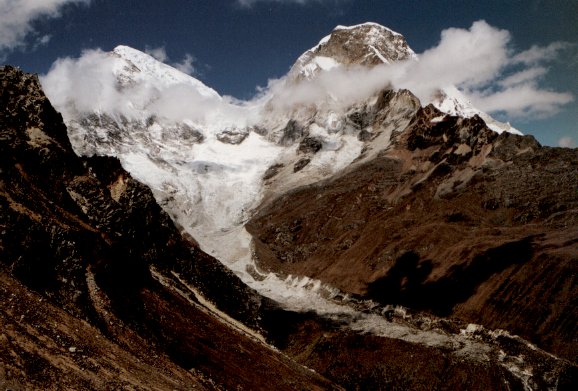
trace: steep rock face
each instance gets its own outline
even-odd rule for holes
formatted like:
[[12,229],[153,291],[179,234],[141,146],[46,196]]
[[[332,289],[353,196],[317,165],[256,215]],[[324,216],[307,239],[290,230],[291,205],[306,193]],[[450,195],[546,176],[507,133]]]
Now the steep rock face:
[[[370,101],[354,105],[345,113],[339,130],[328,134],[321,133],[318,129],[323,125],[314,120],[306,124],[305,128],[295,121],[291,121],[288,125],[291,129],[297,129],[299,134],[294,140],[300,140],[297,150],[297,160],[292,153],[281,154],[272,167],[277,167],[263,178],[264,197],[265,201],[298,187],[330,177],[336,172],[372,159],[389,146],[393,134],[404,129],[420,106],[419,100],[409,90],[382,90]],[[295,169],[296,163],[306,161],[298,170]],[[305,146],[312,142],[316,144],[314,148]],[[293,130],[288,134],[296,134]]]
[[576,298],[578,294],[577,273],[578,209],[578,150],[541,147],[532,137],[493,133],[477,116],[467,119],[445,115],[430,105],[419,111],[405,130],[397,135],[392,147],[377,157],[347,171],[337,177],[295,190],[267,203],[246,227],[254,237],[258,263],[265,268],[319,279],[350,293],[386,304],[398,304],[444,316],[454,316],[492,328],[501,328],[523,336],[554,353],[575,361],[577,324]]
[[374,23],[365,23],[360,25],[350,26],[337,26],[334,30],[331,35],[322,40],[321,44],[315,50],[316,54],[323,56],[334,58],[344,64],[375,65],[386,61],[391,62],[401,61],[415,58],[415,54],[402,35],[384,26]]
[[365,23],[357,26],[337,26],[331,34],[321,40],[318,45],[307,51],[297,59],[289,74],[290,79],[310,78],[323,70],[328,70],[336,66],[343,65],[347,66],[354,65],[371,66],[379,64],[396,62],[416,58],[415,54],[402,35],[376,23]]
[[307,388],[320,389],[332,388],[331,383],[271,349],[248,325],[257,328],[262,304],[272,305],[243,284],[216,260],[199,250],[193,239],[184,240],[169,218],[155,202],[151,192],[122,169],[117,159],[100,157],[80,159],[73,152],[61,118],[41,91],[37,78],[10,67],[0,68],[1,95],[0,132],[0,260],[2,331],[0,342],[0,384],[15,388],[52,389],[64,386],[68,389],[139,388],[145,389],[234,388],[259,388],[267,374],[274,372],[281,375],[268,380],[269,387],[277,389]]

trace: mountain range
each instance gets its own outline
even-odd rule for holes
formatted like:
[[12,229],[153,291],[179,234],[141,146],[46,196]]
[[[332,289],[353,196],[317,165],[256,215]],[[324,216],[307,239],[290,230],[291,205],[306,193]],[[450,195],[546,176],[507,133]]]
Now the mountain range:
[[394,88],[389,74],[401,64],[420,61],[402,35],[372,22],[350,27],[340,26],[301,56],[285,77],[274,81],[254,99],[245,103],[219,94],[196,79],[131,48],[121,45],[109,53],[95,51],[79,60],[60,60],[42,80],[11,67],[1,69],[2,95],[0,198],[1,203],[0,238],[3,325],[0,384],[12,389],[392,389],[572,389],[577,385],[578,149],[546,147],[475,108],[456,86],[440,86],[423,103],[411,90]]

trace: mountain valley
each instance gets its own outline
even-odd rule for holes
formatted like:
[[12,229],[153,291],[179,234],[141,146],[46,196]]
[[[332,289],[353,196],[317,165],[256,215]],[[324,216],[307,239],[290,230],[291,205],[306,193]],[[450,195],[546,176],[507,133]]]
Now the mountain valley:
[[[284,79],[273,82],[266,92],[249,102],[237,102],[144,53],[125,46],[90,54],[91,64],[67,58],[41,79],[6,65],[0,71],[1,89],[0,140],[0,313],[0,386],[10,389],[277,389],[367,389],[570,390],[578,386],[578,149],[546,147],[474,107],[453,85],[439,88],[428,103],[383,77],[391,66],[419,61],[402,35],[375,23],[338,28],[299,58]],[[335,77],[372,81],[333,89]],[[88,95],[80,95],[76,82],[90,86]]]

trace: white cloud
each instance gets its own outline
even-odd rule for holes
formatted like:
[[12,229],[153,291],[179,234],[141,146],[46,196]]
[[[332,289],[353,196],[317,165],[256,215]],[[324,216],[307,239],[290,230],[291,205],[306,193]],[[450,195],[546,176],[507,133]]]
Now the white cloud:
[[52,38],[52,36],[48,34],[42,36],[36,37],[35,41],[32,44],[31,42],[31,46],[32,50],[35,50],[40,47],[43,46],[47,45],[51,40]]
[[155,48],[152,48],[148,46],[146,46],[145,51],[145,53],[150,55],[159,61],[160,61],[164,63],[168,60],[168,58],[165,47],[164,46]]
[[196,60],[191,54],[187,53],[186,53],[182,60],[179,62],[171,64],[174,67],[182,72],[191,75],[195,75],[196,71],[194,64]]
[[84,51],[79,59],[65,58],[59,59],[53,64],[48,74],[42,78],[42,83],[54,106],[64,109],[68,108],[82,112],[90,112],[96,109],[111,112],[118,110],[128,112],[128,102],[122,100],[122,96],[116,87],[117,83],[113,72],[114,68],[114,58],[99,49]]
[[404,73],[396,83],[415,92],[421,98],[428,96],[437,89],[449,85],[455,85],[465,88],[479,88],[496,79],[502,68],[508,61],[507,45],[510,39],[510,35],[507,31],[494,28],[483,21],[474,22],[469,30],[453,28],[442,31],[440,43],[435,47],[425,51],[420,55],[418,62],[411,61],[403,64]]
[[524,83],[532,82],[533,83],[537,81],[537,79],[544,75],[548,73],[548,69],[544,67],[535,67],[527,69],[516,72],[509,76],[503,79],[498,82],[500,86],[506,87],[510,87]]
[[116,115],[121,115],[129,119],[142,118],[143,112],[173,121],[191,120],[202,123],[209,123],[223,118],[239,123],[250,120],[242,105],[230,103],[227,99],[205,94],[194,84],[184,82],[164,83],[147,83],[146,74],[135,77],[136,82],[120,86],[116,74],[119,69],[119,58],[97,49],[84,51],[79,58],[63,58],[56,61],[47,74],[41,77],[42,87],[53,104],[61,111],[65,119],[74,118],[76,114],[98,111]]
[[316,105],[320,102],[332,105],[338,108],[344,108],[351,105],[360,100],[366,98],[391,84],[392,68],[378,67],[371,68],[359,67],[347,68],[337,67],[328,71],[322,72],[313,79],[296,82],[286,79],[270,80],[266,89],[262,90],[260,96],[262,100],[271,97],[270,107],[286,111],[294,107]]
[[43,36],[38,39],[38,44],[40,45],[44,45],[48,44],[48,43],[51,39],[52,38],[50,34],[49,36],[48,34]]
[[532,65],[541,62],[551,60],[557,57],[560,51],[570,48],[572,44],[565,42],[555,42],[543,47],[534,45],[529,49],[525,51],[519,53],[513,57],[512,62],[515,63],[521,63],[527,65]]
[[[41,17],[55,18],[60,16],[60,12],[63,6],[67,4],[82,3],[89,3],[89,0],[0,0],[0,52],[8,52],[25,45],[25,41],[28,36],[33,33],[32,22]],[[39,43],[43,43],[41,38]]]
[[566,148],[573,148],[575,144],[573,139],[570,137],[563,137],[558,140],[558,146]]
[[559,112],[562,106],[571,102],[575,98],[569,93],[555,92],[538,88],[531,83],[517,85],[495,92],[488,93],[480,92],[474,92],[470,93],[470,97],[475,106],[483,111],[490,112],[504,112],[510,117],[520,118],[524,117],[545,118],[553,115]]

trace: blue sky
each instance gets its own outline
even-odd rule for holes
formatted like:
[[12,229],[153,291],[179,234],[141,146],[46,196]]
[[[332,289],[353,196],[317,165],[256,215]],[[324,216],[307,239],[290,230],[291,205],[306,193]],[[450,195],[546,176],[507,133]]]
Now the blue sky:
[[409,0],[405,1],[347,0],[129,0],[46,0],[39,6],[34,0],[0,0],[0,57],[4,63],[16,65],[27,71],[45,74],[56,59],[69,56],[78,57],[83,50],[98,48],[107,51],[122,44],[164,55],[167,63],[179,65],[220,93],[247,100],[255,94],[257,86],[266,86],[268,79],[282,77],[301,53],[313,46],[337,25],[350,25],[370,21],[377,22],[403,34],[412,48],[419,54],[437,45],[443,30],[450,28],[469,29],[475,21],[484,20],[496,29],[507,30],[511,36],[507,48],[514,53],[527,52],[533,48],[551,48],[547,58],[529,68],[537,72],[533,80],[541,90],[572,94],[574,101],[540,114],[491,113],[501,120],[508,120],[524,133],[533,134],[542,144],[578,147],[578,22],[578,0],[521,1],[513,0],[459,1]]

